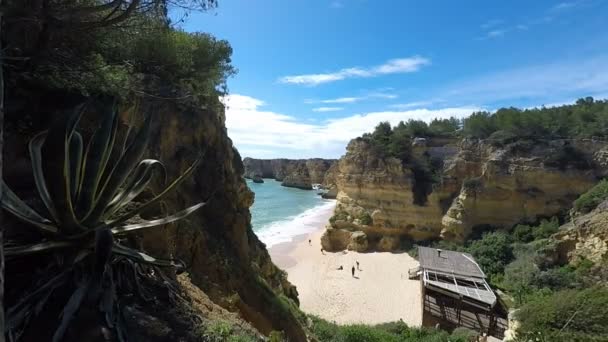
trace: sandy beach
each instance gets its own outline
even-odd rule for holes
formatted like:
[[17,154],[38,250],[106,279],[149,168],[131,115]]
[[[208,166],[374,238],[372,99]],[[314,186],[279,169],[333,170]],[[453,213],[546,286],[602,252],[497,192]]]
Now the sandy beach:
[[[422,312],[419,281],[409,280],[407,276],[409,269],[417,266],[418,262],[405,253],[359,253],[353,252],[321,253],[320,238],[324,229],[322,228],[312,233],[296,237],[292,242],[275,245],[269,249],[273,261],[288,273],[288,279],[298,287],[301,310],[340,324],[357,323],[373,324],[402,320],[410,326],[420,326],[422,322]],[[351,274],[351,267],[356,265],[357,260],[361,269],[355,271],[355,279]],[[336,270],[341,264],[344,270]]]

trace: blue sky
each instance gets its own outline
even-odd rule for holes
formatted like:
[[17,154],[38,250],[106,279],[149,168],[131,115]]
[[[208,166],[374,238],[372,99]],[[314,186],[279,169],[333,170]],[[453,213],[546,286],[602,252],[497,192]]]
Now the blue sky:
[[567,103],[584,96],[608,98],[608,0],[534,1],[477,1],[285,0],[221,0],[218,9],[207,13],[192,13],[181,26],[186,30],[208,32],[231,43],[234,50],[233,63],[240,73],[229,80],[230,95],[225,99],[228,132],[243,156],[274,158],[340,157],[350,139],[370,130],[382,119],[394,123],[411,118],[429,120],[435,117],[465,116],[478,109],[494,110],[504,106],[527,107]]

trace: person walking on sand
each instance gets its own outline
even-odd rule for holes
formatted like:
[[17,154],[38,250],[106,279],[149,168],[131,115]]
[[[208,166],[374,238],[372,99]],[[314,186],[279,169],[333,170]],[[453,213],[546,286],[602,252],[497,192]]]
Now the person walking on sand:
[[357,270],[360,270],[359,263],[360,262],[356,261],[356,266]]
[[351,270],[352,276],[353,278],[355,275],[355,266],[352,266]]
[[309,239],[309,245],[311,245],[311,239]]

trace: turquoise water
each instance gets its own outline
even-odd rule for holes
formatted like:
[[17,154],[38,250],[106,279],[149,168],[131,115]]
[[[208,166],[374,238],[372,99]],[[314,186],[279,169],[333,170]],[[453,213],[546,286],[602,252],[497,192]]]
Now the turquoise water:
[[255,201],[251,209],[253,229],[261,240],[269,247],[278,243],[290,241],[295,236],[308,233],[323,226],[329,212],[333,210],[334,200],[325,200],[320,197],[315,190],[303,190],[292,188],[282,187],[279,182],[272,179],[264,179],[265,183],[254,183],[247,179],[247,185],[255,194]]

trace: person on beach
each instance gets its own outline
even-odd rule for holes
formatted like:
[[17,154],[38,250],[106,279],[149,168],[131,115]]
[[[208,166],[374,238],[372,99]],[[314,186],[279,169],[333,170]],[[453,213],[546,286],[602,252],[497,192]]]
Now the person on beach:
[[339,270],[343,270],[343,266],[341,265],[336,269]]
[[309,239],[309,245],[311,245],[311,239]]
[[356,262],[356,266],[357,270],[360,270],[359,266],[359,262],[357,260]]
[[352,276],[353,278],[355,275],[355,266],[353,266],[351,270]]
[[321,253],[324,254],[324,250],[325,249],[321,248]]

